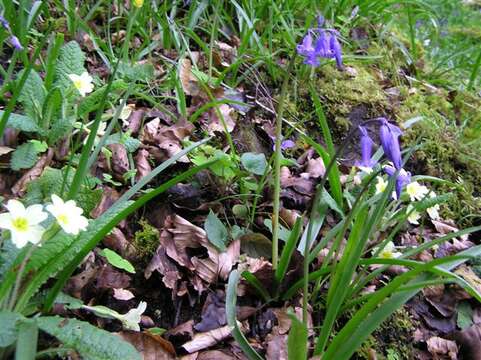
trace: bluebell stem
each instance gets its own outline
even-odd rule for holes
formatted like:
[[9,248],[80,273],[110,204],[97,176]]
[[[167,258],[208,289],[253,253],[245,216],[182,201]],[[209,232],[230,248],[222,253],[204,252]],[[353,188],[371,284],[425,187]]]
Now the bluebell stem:
[[[396,180],[396,186],[395,184],[397,199],[399,199],[401,194],[404,187],[411,182],[411,173],[406,171],[402,168],[400,168]],[[388,165],[384,167],[384,171],[391,177],[393,177],[398,169],[392,166]]]
[[388,158],[394,165],[396,169],[402,169],[402,160],[399,139],[398,139],[402,132],[399,127],[391,124],[384,118],[379,118],[379,121],[381,121],[380,132],[380,138],[383,149],[385,154]]
[[376,163],[372,158],[372,147],[374,143],[372,139],[369,136],[366,128],[362,126],[359,126],[360,136],[361,157],[361,161],[356,162],[356,166],[360,167],[362,169],[366,169],[368,172]]

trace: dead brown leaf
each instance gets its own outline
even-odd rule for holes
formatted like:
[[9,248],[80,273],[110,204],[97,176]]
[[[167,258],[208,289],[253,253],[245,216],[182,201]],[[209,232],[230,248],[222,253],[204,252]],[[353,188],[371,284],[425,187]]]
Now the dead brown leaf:
[[472,326],[462,331],[457,332],[454,336],[454,338],[460,346],[460,352],[463,359],[477,360],[481,360],[481,325],[472,325]]
[[134,160],[137,172],[136,175],[136,182],[150,173],[152,172],[152,168],[149,161],[149,155],[150,155],[148,151],[144,149],[140,149],[137,153]]
[[147,331],[142,332],[126,331],[121,331],[118,335],[134,346],[141,355],[144,360],[171,360],[176,358],[174,349],[171,343],[159,336],[151,334]]
[[54,153],[53,149],[49,148],[47,154],[41,156],[37,163],[20,178],[15,184],[12,188],[12,193],[17,196],[22,196],[25,194],[27,185],[30,182],[40,177],[46,167],[51,163]]
[[227,325],[222,327],[206,332],[195,334],[192,340],[182,345],[183,348],[189,353],[193,353],[210,347],[222,341],[227,338],[231,335],[231,327]]
[[192,74],[192,64],[190,59],[184,58],[180,60],[179,69],[179,76],[182,86],[183,90],[186,95],[194,96],[199,95],[200,91],[200,87],[199,87],[197,78]]
[[442,359],[457,360],[458,348],[454,341],[448,340],[438,337],[432,337],[426,341],[428,350],[432,355],[433,359],[437,359],[441,360]]

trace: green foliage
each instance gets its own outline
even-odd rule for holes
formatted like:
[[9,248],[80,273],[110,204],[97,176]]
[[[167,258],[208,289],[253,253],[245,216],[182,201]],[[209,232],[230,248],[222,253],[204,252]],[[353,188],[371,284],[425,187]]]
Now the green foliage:
[[118,72],[120,76],[124,78],[128,81],[134,81],[149,82],[154,76],[154,67],[151,63],[136,64],[132,65],[127,63],[121,62],[119,66]]
[[291,327],[289,332],[287,346],[288,358],[294,360],[307,360],[308,331],[307,327],[304,323],[299,320],[295,314],[291,313],[290,312],[289,317],[291,321]]
[[104,248],[100,253],[101,255],[105,257],[110,264],[115,267],[126,271],[130,273],[135,273],[135,269],[131,263],[127,260],[125,259],[115,252],[107,248]]
[[249,153],[244,153],[241,157],[241,162],[245,169],[251,173],[258,175],[263,175],[266,170],[268,165],[264,154],[260,153],[261,154]]
[[13,312],[2,310],[0,313],[0,324],[2,325],[0,328],[0,348],[3,348],[13,344],[16,341],[18,332],[17,327],[17,322],[22,318],[20,314]]
[[148,259],[154,254],[158,246],[159,242],[159,230],[154,227],[148,223],[149,222],[142,218],[139,222],[141,229],[135,232],[134,237],[133,243],[136,249],[139,254],[140,258],[144,258]]
[[[40,131],[39,127],[35,120],[27,116],[13,113],[11,113],[8,119],[7,126],[21,131],[35,133]],[[0,110],[0,118],[5,112]]]
[[27,169],[32,167],[37,161],[39,152],[36,146],[32,142],[27,142],[17,147],[13,153],[11,159],[11,168],[16,171],[23,169]]
[[[43,82],[39,74],[33,70],[32,70],[27,78],[21,93],[19,100],[22,104],[27,115],[33,119],[40,119],[41,115],[42,108],[46,95],[46,91],[43,85]],[[20,77],[23,73],[22,72],[18,74]]]
[[227,242],[229,238],[227,229],[214,212],[211,209],[205,221],[204,228],[208,238],[210,242],[214,245],[221,251],[225,251]]
[[74,74],[81,75],[85,70],[84,65],[85,59],[85,55],[76,41],[71,41],[61,47],[59,54],[59,58],[56,65],[55,69],[56,73],[56,79],[53,85],[58,86],[65,94],[65,91],[72,87],[72,82],[67,75]]
[[41,317],[36,320],[40,329],[57,338],[67,347],[75,349],[83,359],[100,360],[116,360],[120,359],[131,360],[140,360],[141,356],[132,345],[128,344],[119,337],[115,335],[84,322],[74,319],[67,319],[56,316],[51,317]]
[[[53,193],[62,196],[59,191],[63,188],[63,194],[67,193],[73,178],[74,168],[69,171],[66,169],[57,169],[46,167],[41,176],[28,184],[26,197],[25,199],[28,204],[43,203],[52,201],[50,198]],[[83,209],[85,214],[89,214],[95,207],[98,203],[101,197],[101,190],[94,188],[96,182],[89,182],[88,179],[82,185],[77,198],[77,205]]]

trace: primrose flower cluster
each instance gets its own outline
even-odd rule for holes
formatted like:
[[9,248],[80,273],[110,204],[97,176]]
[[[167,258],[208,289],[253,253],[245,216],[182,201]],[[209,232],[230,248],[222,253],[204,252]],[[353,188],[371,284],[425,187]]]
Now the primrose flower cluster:
[[77,206],[74,200],[69,200],[65,202],[58,196],[54,194],[51,198],[53,202],[44,207],[47,211],[45,213],[43,205],[37,204],[26,207],[18,200],[9,200],[6,205],[7,212],[0,214],[0,228],[5,229],[10,231],[11,240],[17,248],[23,248],[27,243],[38,244],[41,240],[46,228],[40,224],[48,218],[48,212],[52,215],[60,227],[68,234],[77,235],[82,231],[86,229],[88,225],[88,220],[82,215],[83,210]]
[[9,23],[4,17],[0,15],[0,23],[1,27],[9,33],[9,40],[11,44],[15,49],[20,51],[24,49],[20,42],[18,38],[14,35],[13,34]]
[[323,16],[319,16],[318,21],[318,27],[309,29],[307,34],[299,45],[297,45],[297,53],[305,58],[304,63],[313,67],[316,67],[320,65],[320,59],[323,58],[329,59],[334,58],[339,69],[343,69],[342,49],[338,39],[338,30],[323,28],[324,20]]
[[[379,131],[379,136],[383,150],[391,164],[383,167],[384,172],[390,177],[395,179],[395,191],[392,196],[399,200],[404,189],[408,195],[411,202],[423,200],[427,196],[434,198],[436,194],[423,185],[411,179],[411,173],[407,171],[403,168],[399,137],[403,134],[400,128],[388,122],[386,118],[381,117],[374,120],[380,124]],[[360,138],[361,160],[355,163],[362,171],[370,173],[377,162],[372,157],[372,148],[374,143],[364,126],[359,126]],[[411,204],[407,207],[408,214],[408,221],[413,224],[418,224],[420,215]],[[382,193],[387,187],[388,183],[381,176],[377,176],[376,193]],[[437,204],[427,209],[428,214],[431,219],[435,220],[439,219],[439,205]]]

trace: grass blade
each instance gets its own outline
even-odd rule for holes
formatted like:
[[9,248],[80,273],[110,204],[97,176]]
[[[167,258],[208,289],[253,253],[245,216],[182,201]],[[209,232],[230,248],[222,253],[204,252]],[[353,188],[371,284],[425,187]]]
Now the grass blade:
[[251,360],[262,360],[262,357],[253,349],[240,329],[236,317],[236,304],[237,296],[236,292],[239,279],[239,274],[237,270],[233,270],[229,275],[226,298],[226,311],[227,321],[228,325],[232,328],[232,334],[234,338],[247,357]]

